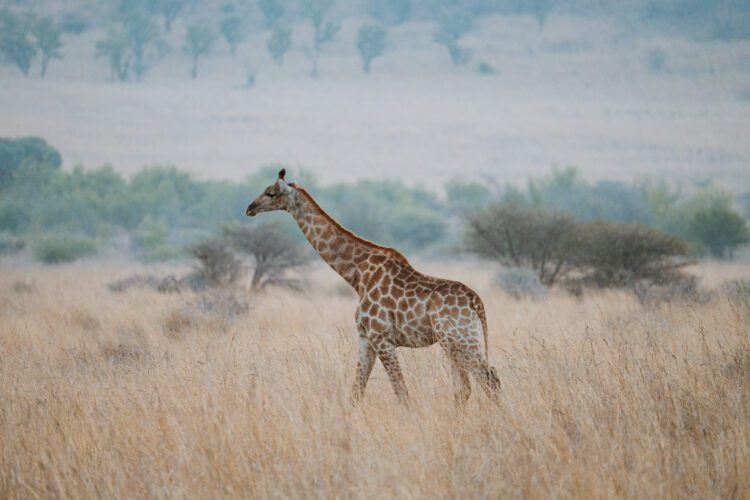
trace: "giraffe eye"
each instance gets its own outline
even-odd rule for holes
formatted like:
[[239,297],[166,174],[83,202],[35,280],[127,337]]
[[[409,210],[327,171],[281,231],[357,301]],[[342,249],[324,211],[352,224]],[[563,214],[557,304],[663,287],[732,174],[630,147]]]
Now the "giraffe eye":
[[275,194],[270,192],[266,192],[264,193],[267,197],[272,198],[276,195]]

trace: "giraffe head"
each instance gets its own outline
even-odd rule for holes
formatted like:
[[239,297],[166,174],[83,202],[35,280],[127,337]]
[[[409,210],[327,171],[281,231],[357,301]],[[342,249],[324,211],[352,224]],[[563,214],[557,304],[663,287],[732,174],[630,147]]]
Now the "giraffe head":
[[246,208],[246,216],[255,216],[257,213],[281,210],[289,211],[293,205],[296,194],[294,187],[294,183],[287,183],[284,178],[285,176],[285,168],[279,172],[277,181],[264,189],[263,193],[259,196]]

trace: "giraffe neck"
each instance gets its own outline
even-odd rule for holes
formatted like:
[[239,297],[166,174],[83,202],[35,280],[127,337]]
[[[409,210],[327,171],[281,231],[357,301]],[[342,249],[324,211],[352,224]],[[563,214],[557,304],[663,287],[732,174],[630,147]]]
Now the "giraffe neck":
[[309,242],[328,265],[356,289],[359,279],[357,265],[363,260],[374,253],[383,253],[385,248],[363,240],[341,226],[319,206],[307,192],[297,187],[294,206],[289,210]]

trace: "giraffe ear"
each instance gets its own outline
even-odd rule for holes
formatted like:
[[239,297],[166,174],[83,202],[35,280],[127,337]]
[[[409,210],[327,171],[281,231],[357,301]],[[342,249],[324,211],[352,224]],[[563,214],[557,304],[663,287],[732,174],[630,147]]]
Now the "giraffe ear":
[[285,168],[283,168],[279,171],[278,175],[279,179],[284,180],[286,172]]

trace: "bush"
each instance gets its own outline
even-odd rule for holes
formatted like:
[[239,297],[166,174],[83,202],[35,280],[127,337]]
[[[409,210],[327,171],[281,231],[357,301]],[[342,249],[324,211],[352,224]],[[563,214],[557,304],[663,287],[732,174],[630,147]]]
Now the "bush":
[[62,158],[59,152],[51,146],[43,139],[36,137],[25,137],[16,139],[4,138],[0,138],[0,190],[6,188],[10,183],[14,174],[24,165],[39,164],[44,164],[56,169],[60,167],[62,163]]
[[227,247],[226,243],[222,239],[216,238],[212,238],[193,245],[188,249],[189,253],[198,260],[198,265],[195,271],[201,275],[209,286],[228,286],[233,284],[242,276],[242,264]]
[[596,221],[587,222],[533,208],[505,203],[494,205],[485,210],[469,216],[468,249],[480,255],[494,259],[503,265],[517,267],[528,267],[535,271],[541,284],[550,286],[560,279],[565,277],[567,287],[574,290],[584,286],[601,288],[610,287],[627,288],[643,298],[649,289],[673,284],[686,278],[681,271],[686,264],[687,245],[678,238],[644,226],[623,223]]
[[21,251],[25,246],[25,241],[10,234],[5,232],[0,232],[0,255],[10,255],[15,254]]
[[478,71],[480,75],[492,75],[496,74],[496,72],[495,68],[488,63],[484,61],[481,61],[478,65]]
[[621,287],[633,289],[640,287],[667,284],[681,279],[681,270],[688,262],[679,258],[687,256],[687,245],[677,237],[640,225],[598,221],[580,223],[576,229],[575,244],[570,256],[577,267],[585,271],[584,282],[599,287]]
[[507,293],[516,299],[527,297],[534,299],[540,299],[546,297],[548,291],[540,281],[537,275],[532,269],[519,267],[512,267],[503,269],[497,273],[494,283]]
[[750,302],[750,278],[737,278],[724,283],[720,289],[721,293],[733,300],[740,300]]
[[36,259],[45,263],[55,263],[70,262],[86,256],[94,255],[98,249],[98,245],[96,241],[88,237],[63,234],[43,236],[35,240],[32,246],[34,255]]
[[223,236],[235,250],[250,257],[253,262],[253,273],[251,283],[252,289],[259,289],[271,285],[283,286],[294,289],[301,289],[303,285],[303,280],[289,277],[288,272],[298,270],[307,263],[308,259],[300,244],[286,233],[276,223],[266,223],[256,227],[240,226],[225,226],[222,231]]
[[722,204],[716,204],[697,211],[692,216],[689,223],[688,233],[691,238],[708,248],[712,256],[721,259],[733,257],[734,250],[741,245],[748,243],[750,236],[746,222],[743,217],[727,206]]
[[496,260],[502,265],[510,267],[527,267],[535,271],[541,283],[550,287],[557,280],[566,275],[573,267],[572,246],[576,223],[572,217],[510,203],[494,204],[482,211],[467,216],[469,224],[466,243],[469,250],[482,256]]
[[442,217],[431,210],[420,207],[406,207],[394,211],[389,219],[388,226],[392,242],[414,248],[421,249],[442,239],[446,232],[446,225]]

